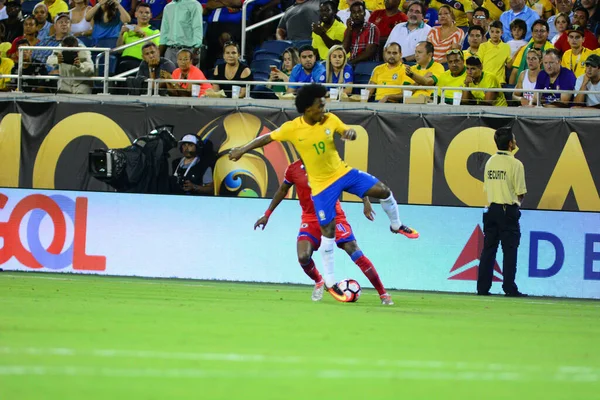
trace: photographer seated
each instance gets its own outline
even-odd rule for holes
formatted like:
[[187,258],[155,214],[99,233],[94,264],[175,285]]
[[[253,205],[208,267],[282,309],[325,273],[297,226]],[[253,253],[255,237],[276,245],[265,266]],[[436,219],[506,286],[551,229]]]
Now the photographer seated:
[[[89,50],[81,50],[77,51],[67,51],[57,52],[48,58],[48,65],[58,64],[58,74],[62,77],[90,77],[94,76],[94,65],[91,59],[91,55]],[[85,80],[75,80],[71,79],[65,80],[61,79],[58,84],[58,92],[64,93],[81,94],[91,94],[92,90],[93,82]],[[61,46],[65,47],[82,48],[86,48],[73,36],[68,36],[61,41]],[[55,75],[56,69],[50,73]]]
[[214,195],[213,169],[214,159],[211,155],[210,141],[206,147],[194,134],[186,134],[179,143],[179,150],[184,156],[173,161],[173,174],[171,182],[171,193],[176,194],[207,195]]

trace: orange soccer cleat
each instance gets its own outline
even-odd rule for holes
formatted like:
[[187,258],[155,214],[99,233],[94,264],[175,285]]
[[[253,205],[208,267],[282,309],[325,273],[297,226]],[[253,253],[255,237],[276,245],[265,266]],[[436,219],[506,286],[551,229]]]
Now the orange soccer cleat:
[[419,238],[419,234],[416,230],[405,225],[401,225],[397,230],[394,230],[394,229],[390,227],[391,232],[404,235],[405,236],[410,239],[415,239]]

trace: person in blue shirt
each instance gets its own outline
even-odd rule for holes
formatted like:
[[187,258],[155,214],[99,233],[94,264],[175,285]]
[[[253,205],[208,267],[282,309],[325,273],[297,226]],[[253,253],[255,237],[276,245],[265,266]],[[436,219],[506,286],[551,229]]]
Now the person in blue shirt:
[[526,0],[510,0],[510,10],[503,12],[500,17],[500,20],[505,28],[502,37],[502,41],[506,43],[513,39],[511,31],[506,27],[510,27],[511,22],[517,18],[525,21],[528,29],[526,35],[525,40],[529,41],[532,36],[532,26],[535,21],[539,19],[539,15],[533,10],[526,5]]
[[[543,64],[544,70],[539,72],[536,82],[535,89],[564,90],[567,91],[574,90],[576,82],[575,74],[570,70],[561,66],[561,55],[558,50],[551,48],[544,53],[543,60]],[[540,97],[543,107],[570,107],[573,94],[567,93],[542,93]],[[537,105],[537,95],[532,102]]]
[[[298,64],[293,68],[289,78],[289,82],[297,82],[308,83],[317,82],[321,76],[325,71],[325,67],[316,61],[318,61],[317,51],[311,45],[306,45],[299,48],[300,58],[300,64]],[[288,86],[287,93],[295,93],[299,86]]]
[[[327,58],[325,70],[318,78],[317,82],[322,84],[331,83],[342,83],[353,84],[354,74],[352,67],[347,62],[347,58],[346,53],[342,45],[335,45],[330,48]],[[348,95],[350,95],[352,91],[352,87],[346,87],[342,90]]]

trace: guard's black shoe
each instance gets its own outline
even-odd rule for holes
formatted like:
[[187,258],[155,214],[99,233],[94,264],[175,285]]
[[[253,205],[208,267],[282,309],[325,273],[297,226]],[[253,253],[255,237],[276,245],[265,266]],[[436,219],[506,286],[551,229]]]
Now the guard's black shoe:
[[507,293],[506,292],[505,297],[528,297],[528,294],[526,294],[522,293],[518,291],[516,292]]

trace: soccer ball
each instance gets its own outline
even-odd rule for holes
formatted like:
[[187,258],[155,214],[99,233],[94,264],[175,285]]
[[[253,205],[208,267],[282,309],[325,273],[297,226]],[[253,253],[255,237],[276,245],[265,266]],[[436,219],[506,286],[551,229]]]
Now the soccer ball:
[[349,302],[356,302],[361,294],[361,288],[359,284],[356,280],[352,279],[344,279],[338,283],[338,286],[345,295]]

